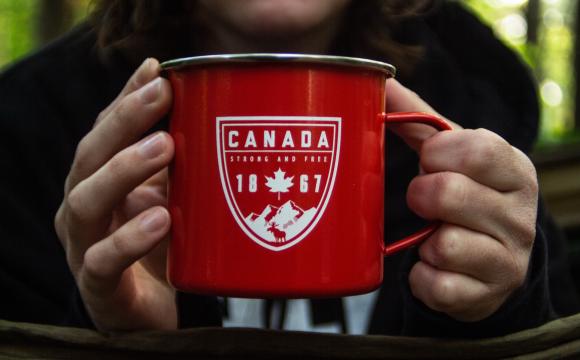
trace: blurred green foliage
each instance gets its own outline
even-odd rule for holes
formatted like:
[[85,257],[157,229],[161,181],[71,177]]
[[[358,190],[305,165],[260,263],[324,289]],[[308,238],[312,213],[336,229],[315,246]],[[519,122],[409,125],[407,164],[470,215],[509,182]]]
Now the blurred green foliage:
[[34,48],[36,44],[35,37],[34,21],[37,16],[36,12],[38,8],[35,0],[0,0],[0,67],[22,56]]
[[[532,68],[538,82],[542,104],[542,120],[540,144],[558,143],[578,136],[574,127],[574,82],[572,60],[574,36],[572,26],[574,19],[576,0],[540,0],[538,36],[535,42],[527,41],[526,9],[529,4],[529,0],[462,0],[464,4],[471,9],[486,23],[490,25],[502,40],[520,54],[524,61]],[[21,57],[41,45],[38,33],[39,14],[42,0],[0,0],[0,68]],[[88,12],[90,0],[62,0],[71,8],[74,14],[73,24],[83,18]]]
[[[39,28],[40,12],[42,0],[0,0],[0,69],[25,55],[41,45],[41,40],[39,34]],[[62,0],[63,4],[71,11],[72,17],[67,25],[72,26],[84,18],[88,14],[90,0]],[[56,0],[44,0],[46,6],[56,5]]]
[[540,146],[548,146],[564,142],[579,140],[578,129],[574,128],[575,124],[574,103],[574,75],[575,69],[573,68],[574,32],[573,28],[576,0],[541,0],[538,4],[538,17],[537,40],[529,42],[526,36],[529,30],[526,11],[529,4],[529,0],[464,0],[465,4],[473,10],[482,20],[493,28],[498,37],[520,54],[532,69],[538,83],[541,105],[541,119]]

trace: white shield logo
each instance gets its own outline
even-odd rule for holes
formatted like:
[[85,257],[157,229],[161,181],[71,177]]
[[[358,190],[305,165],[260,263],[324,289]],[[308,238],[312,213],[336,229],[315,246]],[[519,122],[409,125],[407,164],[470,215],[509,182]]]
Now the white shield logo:
[[339,161],[341,137],[341,118],[333,117],[261,116],[240,116],[236,117],[216,117],[216,139],[218,163],[222,186],[225,198],[231,212],[237,223],[246,235],[257,244],[270,250],[279,251],[286,249],[305,239],[316,226],[322,217],[332,193]]

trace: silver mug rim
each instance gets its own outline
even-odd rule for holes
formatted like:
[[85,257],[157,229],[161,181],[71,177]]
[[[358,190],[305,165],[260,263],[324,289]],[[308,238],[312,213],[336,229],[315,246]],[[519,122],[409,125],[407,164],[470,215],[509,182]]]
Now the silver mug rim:
[[362,58],[341,56],[283,53],[248,53],[246,54],[230,54],[208,55],[178,58],[166,61],[161,64],[161,70],[178,70],[185,67],[211,64],[234,63],[252,63],[265,62],[288,63],[304,63],[334,65],[359,68],[362,69],[379,71],[387,75],[387,77],[395,77],[396,73],[396,68],[392,65],[384,62]]

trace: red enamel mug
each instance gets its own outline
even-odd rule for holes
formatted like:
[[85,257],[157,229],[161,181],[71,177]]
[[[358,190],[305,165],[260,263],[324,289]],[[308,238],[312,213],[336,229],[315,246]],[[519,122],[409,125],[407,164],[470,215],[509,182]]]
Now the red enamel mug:
[[383,274],[383,257],[419,242],[437,229],[434,224],[388,246],[383,243],[385,123],[422,122],[441,130],[449,130],[450,126],[438,117],[420,113],[385,113],[385,81],[396,73],[390,64],[365,59],[331,56],[285,54],[234,54],[196,57],[172,60],[161,64],[172,85],[174,99],[170,123],[170,133],[175,143],[175,159],[170,169],[169,208],[172,219],[172,229],[168,257],[168,274],[170,283],[179,290],[204,294],[244,297],[281,297],[294,298],[354,295],[371,291],[380,286]]

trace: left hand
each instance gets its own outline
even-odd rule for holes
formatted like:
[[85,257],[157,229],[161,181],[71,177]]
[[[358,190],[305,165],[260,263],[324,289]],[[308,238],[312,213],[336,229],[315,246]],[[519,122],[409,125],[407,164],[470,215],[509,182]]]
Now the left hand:
[[[453,123],[454,131],[437,132],[427,126],[416,124],[389,126],[420,154],[421,173],[413,179],[408,189],[407,200],[410,209],[423,218],[442,220],[442,226],[419,247],[420,261],[413,266],[409,278],[412,294],[433,310],[445,313],[459,321],[478,321],[492,315],[525,281],[534,239],[537,211],[538,186],[535,169],[528,157],[495,133],[484,129],[466,130]],[[388,80],[388,111],[419,111],[438,114],[415,94],[394,80]]]
[[169,82],[159,76],[160,67],[157,60],[148,59],[140,66],[114,101],[100,113],[92,130],[88,132],[78,144],[73,162],[66,180],[63,200],[55,218],[55,229],[66,253],[66,258],[87,312],[96,328],[101,331],[172,330],[178,327],[178,313],[175,290],[166,279],[166,249],[170,227],[170,217],[167,208],[167,168],[174,156],[174,142],[168,134],[160,131],[142,139],[144,133],[168,113],[172,102],[172,92]]

